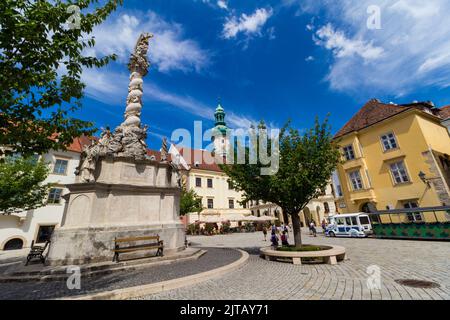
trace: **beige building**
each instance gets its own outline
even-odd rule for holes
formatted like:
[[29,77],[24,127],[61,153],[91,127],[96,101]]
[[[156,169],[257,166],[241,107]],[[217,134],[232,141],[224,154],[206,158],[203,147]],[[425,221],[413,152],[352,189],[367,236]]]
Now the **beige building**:
[[242,201],[242,194],[233,189],[228,177],[215,162],[211,163],[212,156],[210,152],[203,150],[195,150],[183,148],[180,153],[190,168],[185,172],[186,176],[185,181],[187,189],[193,189],[202,200],[202,204],[205,209],[200,214],[190,213],[188,223],[193,223],[197,221],[202,221],[206,218],[228,219],[232,215],[234,216],[239,215],[246,216],[251,215],[251,211],[245,208],[238,202]]

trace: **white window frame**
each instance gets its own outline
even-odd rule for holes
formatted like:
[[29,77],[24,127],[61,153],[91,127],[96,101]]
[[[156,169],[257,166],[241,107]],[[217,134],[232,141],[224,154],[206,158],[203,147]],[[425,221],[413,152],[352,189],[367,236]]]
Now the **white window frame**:
[[[407,218],[409,222],[423,222],[424,220],[422,215],[420,212],[417,212],[413,213],[406,213]],[[403,206],[405,209],[409,209],[418,208],[419,206],[418,202],[415,200],[408,200],[410,201],[405,201],[403,202]],[[412,204],[415,204],[415,206],[412,206]]]
[[[67,171],[69,166],[69,159],[60,158],[56,158],[55,161],[52,172],[52,174],[61,175],[67,175]],[[65,169],[63,173],[59,172],[56,172],[58,161],[62,162],[65,161],[66,163]],[[61,167],[60,165],[58,168],[60,169]]]
[[[363,190],[364,189],[364,185],[360,171],[361,170],[355,170],[348,173],[348,174],[351,186],[353,191]],[[356,176],[352,176],[356,174],[358,175]],[[355,186],[356,184],[356,188]]]
[[[411,181],[404,160],[400,160],[402,161],[393,162],[389,164],[389,169],[391,173],[392,178],[395,185],[407,183],[410,183]],[[398,182],[396,177],[400,178],[400,182],[399,180]],[[404,174],[401,174],[403,170]],[[406,181],[405,179],[406,176]]]
[[[343,154],[346,161],[350,161],[356,159],[356,156],[355,151],[352,143],[348,145],[343,147]],[[350,150],[351,150],[351,153],[347,151]],[[350,156],[351,156],[352,154],[352,157],[347,157]]]
[[[62,194],[63,196],[64,189],[60,187],[54,187],[50,189],[49,192],[47,199],[47,203],[51,205],[60,205],[62,201]],[[50,202],[50,199],[53,199],[53,201],[56,199],[50,197],[51,193],[52,195],[52,190],[60,190],[59,195],[59,202],[55,202]]]
[[[399,148],[397,139],[395,134],[393,133],[395,132],[389,132],[380,136],[380,141],[384,152],[385,151],[386,152],[387,151],[394,150]],[[392,135],[392,137],[389,137],[389,135]],[[395,143],[395,147],[393,146]],[[385,143],[386,141],[387,145]],[[382,138],[387,138],[385,139]]]
[[[208,198],[207,201],[207,208],[209,209],[213,209],[214,207],[214,199],[212,198]],[[212,206],[210,208],[209,204],[210,200],[212,202]]]

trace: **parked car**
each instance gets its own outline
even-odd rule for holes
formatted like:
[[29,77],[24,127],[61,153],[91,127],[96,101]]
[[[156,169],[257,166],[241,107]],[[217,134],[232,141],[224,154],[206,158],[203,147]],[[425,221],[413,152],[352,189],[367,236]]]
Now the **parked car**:
[[333,237],[366,237],[373,232],[371,223],[370,219],[368,215],[364,213],[354,213],[350,214],[343,214],[331,216],[329,218],[330,223],[326,229],[326,236]]

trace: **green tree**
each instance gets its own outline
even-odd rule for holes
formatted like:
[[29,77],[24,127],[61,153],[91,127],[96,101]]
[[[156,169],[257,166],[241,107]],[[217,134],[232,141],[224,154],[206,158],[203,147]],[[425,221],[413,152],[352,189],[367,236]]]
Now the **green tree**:
[[109,0],[102,6],[98,4],[99,0],[1,0],[0,8],[0,146],[10,146],[5,150],[0,150],[0,159],[2,153],[11,154],[18,152],[25,156],[44,153],[51,149],[63,150],[72,142],[73,138],[94,133],[93,124],[73,117],[73,112],[80,108],[85,86],[81,80],[83,68],[102,67],[115,58],[115,54],[99,58],[85,55],[85,49],[94,47],[95,39],[90,35],[95,26],[101,24],[124,0]]
[[42,160],[37,161],[35,157],[23,158],[18,158],[8,157],[2,162],[0,162],[0,213],[6,215],[24,210],[29,210],[38,208],[45,205],[46,199],[52,184],[43,184],[49,173],[49,166]]
[[[244,193],[244,202],[250,200],[262,200],[276,204],[282,209],[285,217],[290,215],[292,219],[295,243],[296,247],[302,247],[300,218],[299,214],[311,200],[319,196],[328,183],[333,172],[340,158],[339,150],[333,142],[328,119],[321,123],[316,118],[314,127],[301,134],[298,130],[291,127],[289,123],[281,130],[279,140],[279,167],[274,175],[261,175],[261,168],[268,167],[258,160],[256,164],[249,164],[250,147],[246,146],[246,159],[245,164],[224,164],[220,165],[226,174],[232,179],[234,187]],[[260,124],[255,136],[265,135],[265,125]],[[268,151],[271,152],[272,141],[268,137]],[[257,151],[261,147],[257,143]]]
[[202,211],[203,210],[201,198],[196,194],[194,190],[190,189],[192,190],[187,191],[185,187],[183,187],[181,192],[180,203],[180,215],[183,216],[187,214],[192,212],[196,212],[198,213]]

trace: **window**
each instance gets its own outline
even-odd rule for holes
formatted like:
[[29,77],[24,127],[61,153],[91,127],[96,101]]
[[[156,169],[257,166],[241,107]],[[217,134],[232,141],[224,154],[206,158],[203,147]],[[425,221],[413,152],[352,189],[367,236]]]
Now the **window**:
[[409,178],[405,168],[404,163],[403,161],[395,163],[394,163],[390,165],[390,169],[395,182],[397,184],[409,182]]
[[357,218],[355,217],[351,217],[351,219],[352,225],[357,226],[358,224]]
[[230,209],[234,209],[234,199],[229,199],[229,207]]
[[355,155],[354,153],[353,146],[351,145],[349,145],[343,148],[344,156],[347,161],[355,159]]
[[[423,218],[421,213],[417,212],[408,212],[406,214],[408,221],[412,222],[416,222],[416,221],[420,222],[423,221]],[[404,206],[404,208],[409,209],[417,208],[419,207],[417,202],[415,201],[408,201],[403,204]]]
[[336,190],[338,197],[342,197],[343,195],[343,193],[341,185],[337,185],[336,188],[338,190]]
[[207,199],[207,205],[208,209],[213,209],[214,207],[214,203],[213,199]]
[[228,189],[230,190],[234,189],[233,184],[231,180],[228,180]]
[[363,189],[363,185],[361,177],[359,171],[354,171],[349,173],[350,180],[352,184],[353,190],[358,190]]
[[398,148],[398,147],[395,136],[393,133],[389,133],[381,136],[381,141],[385,152],[386,151]]
[[202,179],[198,177],[196,179],[196,187],[201,187],[202,185],[202,180],[201,182]]
[[56,159],[56,160],[53,171],[54,174],[60,174],[65,175],[67,170],[68,162],[68,160],[58,159]]
[[211,179],[207,179],[207,187],[209,188],[213,188],[213,180]]
[[329,204],[326,202],[324,202],[324,212],[326,213],[330,213],[330,211]]
[[344,225],[345,223],[344,222],[344,218],[337,218],[336,221],[337,225]]
[[352,226],[351,219],[350,217],[346,217],[345,220],[346,225],[350,226],[351,224]]
[[50,240],[52,234],[55,228],[54,224],[53,226],[39,226],[38,234],[36,239],[36,243],[43,243],[49,240]]
[[369,225],[370,223],[369,218],[366,216],[360,216],[359,218],[361,225]]
[[59,204],[61,201],[61,196],[63,189],[59,188],[51,188],[49,194],[48,199],[48,203],[51,204]]

